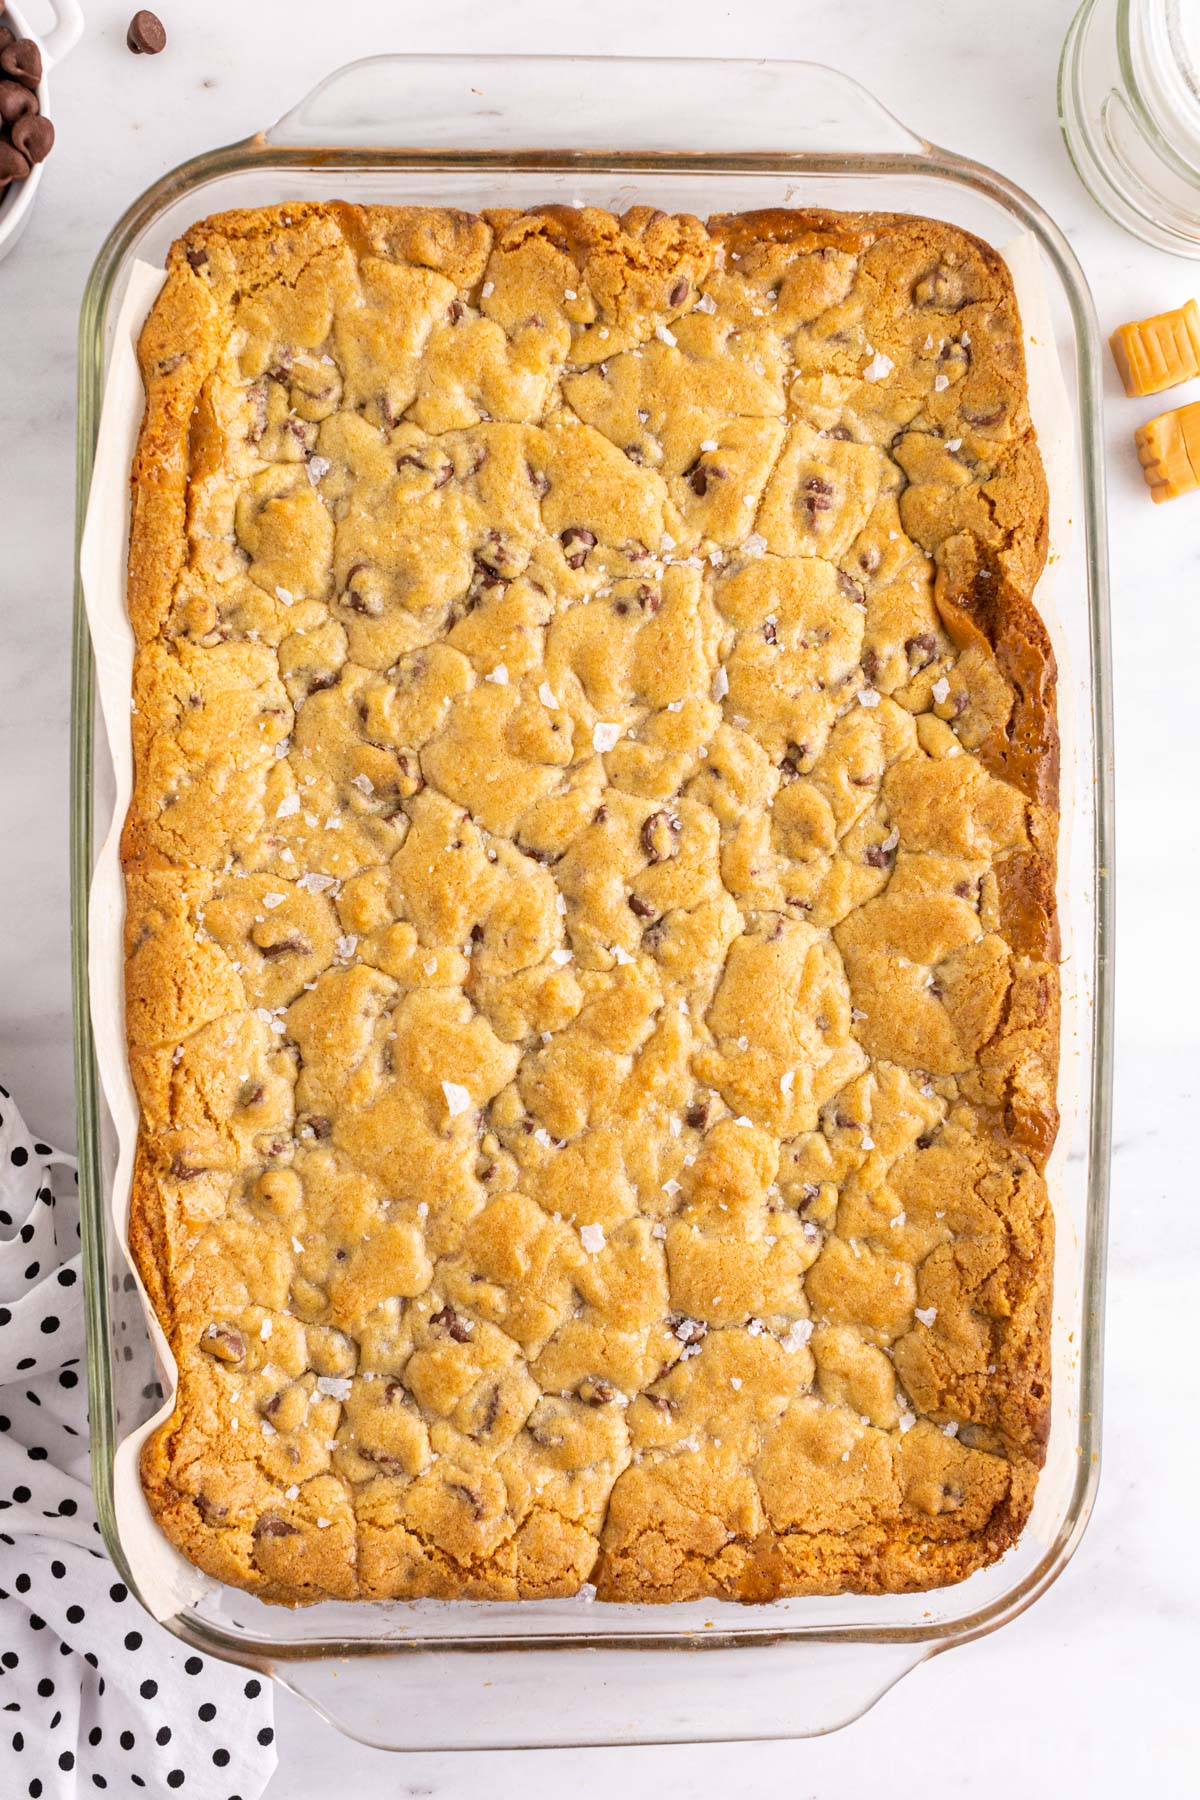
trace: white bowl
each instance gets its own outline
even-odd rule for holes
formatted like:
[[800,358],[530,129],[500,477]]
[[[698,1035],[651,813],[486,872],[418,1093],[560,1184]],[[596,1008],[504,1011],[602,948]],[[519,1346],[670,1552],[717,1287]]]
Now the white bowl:
[[[0,1],[0,19],[20,38],[31,38],[38,44],[43,60],[43,75],[37,91],[42,113],[53,120],[46,79],[49,72],[75,45],[83,31],[84,19],[77,0],[47,0],[55,21],[48,33],[40,36],[29,29],[18,6]],[[44,164],[35,164],[24,181],[11,183],[0,196],[0,260],[14,247],[29,219]]]

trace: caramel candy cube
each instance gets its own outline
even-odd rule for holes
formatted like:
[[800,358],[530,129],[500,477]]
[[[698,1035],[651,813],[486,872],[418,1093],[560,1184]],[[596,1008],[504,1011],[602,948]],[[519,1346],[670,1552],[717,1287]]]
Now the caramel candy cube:
[[1193,298],[1180,307],[1145,320],[1120,325],[1109,340],[1128,397],[1138,397],[1156,393],[1190,380],[1200,374],[1200,308]]
[[1156,504],[1200,487],[1200,401],[1153,418],[1135,432],[1135,439],[1146,482]]

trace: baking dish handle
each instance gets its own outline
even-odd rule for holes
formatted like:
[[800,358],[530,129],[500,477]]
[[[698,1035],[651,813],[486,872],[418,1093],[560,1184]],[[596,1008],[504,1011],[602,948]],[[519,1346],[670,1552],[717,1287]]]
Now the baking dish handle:
[[860,1717],[911,1670],[946,1644],[811,1641],[721,1646],[697,1644],[692,1656],[680,1657],[678,1640],[668,1650],[589,1647],[554,1648],[527,1641],[519,1654],[489,1652],[484,1644],[464,1653],[423,1647],[418,1655],[346,1662],[325,1659],[277,1664],[270,1672],[344,1734],[377,1748],[410,1751],[702,1742],[808,1737],[834,1730]]
[[47,31],[36,34],[42,54],[44,67],[48,72],[66,56],[79,40],[84,30],[84,17],[77,0],[48,0],[49,9],[53,15],[54,23]]
[[448,55],[382,55],[350,63],[326,77],[260,139],[276,147],[507,153],[563,151],[586,154],[680,154],[719,158],[733,154],[924,155],[930,147],[897,120],[855,79],[821,64],[799,61],[501,56],[491,59],[482,86],[479,58]]

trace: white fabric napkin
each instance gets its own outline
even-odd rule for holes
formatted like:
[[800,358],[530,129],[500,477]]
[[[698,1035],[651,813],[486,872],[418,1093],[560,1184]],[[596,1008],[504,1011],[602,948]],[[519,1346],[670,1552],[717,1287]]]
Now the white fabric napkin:
[[118,1578],[99,1536],[89,1485],[83,1305],[74,1160],[31,1138],[6,1088],[0,1085],[0,1796],[7,1800],[72,1800],[106,1791],[118,1800],[142,1793],[159,1800],[179,1791],[184,1800],[258,1800],[276,1766],[271,1682],[250,1672],[196,1655],[150,1618]]

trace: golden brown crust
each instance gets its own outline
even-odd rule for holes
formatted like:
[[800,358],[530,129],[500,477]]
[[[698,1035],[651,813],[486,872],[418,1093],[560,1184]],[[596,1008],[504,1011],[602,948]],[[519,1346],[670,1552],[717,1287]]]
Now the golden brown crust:
[[1027,1518],[1048,1429],[1052,1221],[1042,1172],[1054,1138],[1057,1032],[1055,661],[1031,595],[1046,553],[1047,512],[1010,277],[994,250],[952,227],[908,216],[779,211],[713,219],[555,207],[485,213],[301,203],[204,220],[176,245],[139,349],[148,400],[134,470],[129,601],[135,632],[135,795],[126,824],[128,1035],[142,1113],[131,1242],[180,1368],[175,1412],[145,1447],[142,1478],[162,1528],[200,1568],[267,1598],[599,1596],[643,1601],[926,1588],[961,1579],[1011,1546]]

